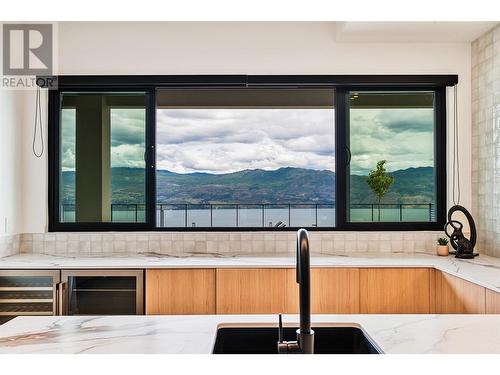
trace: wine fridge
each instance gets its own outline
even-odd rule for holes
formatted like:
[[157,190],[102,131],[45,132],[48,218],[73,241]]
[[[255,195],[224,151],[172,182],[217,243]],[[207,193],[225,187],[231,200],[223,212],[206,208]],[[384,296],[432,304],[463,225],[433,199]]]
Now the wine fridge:
[[60,301],[60,309],[59,314],[64,315],[142,315],[144,310],[143,287],[143,270],[63,270],[61,274],[61,288],[59,289]]
[[144,281],[143,270],[0,270],[0,324],[5,322],[17,316],[54,315],[142,315],[144,310]]
[[52,315],[57,315],[58,311],[58,294],[60,283],[60,270],[0,270],[0,324],[1,324],[17,316]]

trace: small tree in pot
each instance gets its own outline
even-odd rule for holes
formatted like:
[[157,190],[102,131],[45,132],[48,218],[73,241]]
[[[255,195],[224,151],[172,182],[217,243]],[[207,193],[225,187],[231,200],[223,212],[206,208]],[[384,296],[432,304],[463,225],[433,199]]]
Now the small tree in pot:
[[377,199],[378,209],[378,222],[381,219],[380,206],[381,201],[394,181],[394,177],[387,174],[385,167],[386,160],[382,160],[377,162],[376,168],[370,172],[366,179],[367,183],[375,195]]

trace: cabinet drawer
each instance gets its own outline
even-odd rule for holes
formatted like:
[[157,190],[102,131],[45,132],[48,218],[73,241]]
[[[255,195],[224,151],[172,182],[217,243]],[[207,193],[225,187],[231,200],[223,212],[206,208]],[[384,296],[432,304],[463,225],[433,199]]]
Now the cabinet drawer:
[[195,314],[215,314],[215,269],[152,269],[146,271],[146,314],[168,314],[173,315],[182,314],[186,315]]
[[478,314],[485,313],[485,298],[486,300],[485,288],[467,281],[440,271],[435,271],[436,308],[436,312],[443,314],[465,314],[469,313]]
[[425,268],[370,268],[368,269],[360,269],[360,312],[371,314],[397,314],[401,313],[414,314],[422,314],[430,312],[430,270]]
[[355,268],[313,268],[311,271],[311,311],[315,314],[355,314],[359,313],[359,269]]
[[296,304],[297,298],[294,291],[296,291],[294,270],[286,269],[217,269],[217,314],[264,314],[287,313],[296,311]]

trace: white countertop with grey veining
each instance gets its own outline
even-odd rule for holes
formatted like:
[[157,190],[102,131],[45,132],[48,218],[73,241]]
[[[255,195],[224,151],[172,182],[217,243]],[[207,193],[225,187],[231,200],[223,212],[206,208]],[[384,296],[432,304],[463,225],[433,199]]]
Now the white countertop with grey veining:
[[[25,353],[34,354],[57,353],[137,353],[207,354],[211,353],[218,327],[238,324],[269,325],[276,327],[277,316],[269,315],[207,315],[203,316],[140,316],[78,317],[74,316],[58,317],[20,317],[0,326],[0,353]],[[330,325],[354,325],[360,327],[383,352],[389,354],[426,354],[493,353],[500,354],[500,315],[312,315],[313,326]],[[297,326],[298,315],[284,315],[284,325]]]
[[[219,256],[215,255],[175,257],[156,254],[146,254],[142,256],[78,257],[59,257],[46,255],[28,254],[24,254],[0,258],[0,269],[117,269],[148,268],[290,268],[295,267],[295,257],[291,255],[275,256],[256,255],[248,256]],[[500,293],[500,259],[483,255],[471,260],[465,260],[457,259],[452,256],[442,257],[425,254],[363,254],[358,253],[348,255],[312,256],[311,261],[312,267],[431,267],[472,282]]]

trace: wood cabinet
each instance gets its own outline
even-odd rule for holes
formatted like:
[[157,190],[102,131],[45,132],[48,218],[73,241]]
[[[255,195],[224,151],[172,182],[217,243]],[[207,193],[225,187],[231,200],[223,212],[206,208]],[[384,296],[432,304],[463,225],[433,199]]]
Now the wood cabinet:
[[429,270],[429,277],[430,281],[429,286],[429,297],[430,295],[429,302],[430,306],[429,307],[429,313],[434,314],[439,313],[437,312],[436,303],[436,273],[437,271],[433,268]]
[[217,269],[216,306],[216,310],[218,314],[264,314],[287,313],[296,312],[296,297],[294,292],[293,277],[294,273],[289,269]]
[[500,293],[487,289],[486,290],[486,304],[485,309],[487,314],[500,314]]
[[[311,311],[315,314],[355,314],[359,313],[382,314],[410,313],[415,314],[435,313],[439,314],[462,313],[500,313],[500,294],[459,278],[434,269],[424,268],[311,268]],[[295,269],[270,268],[226,269],[158,269],[146,270],[146,314],[260,314],[299,313],[298,291]]]
[[442,314],[464,314],[471,313],[478,314],[485,313],[485,308],[486,290],[482,287],[467,281],[440,271],[435,271],[435,300],[436,312]]
[[311,311],[315,314],[355,314],[359,313],[359,269],[355,268],[313,268],[311,271]]
[[420,313],[430,313],[430,269],[424,268],[369,268],[359,270],[360,306],[360,313],[379,314]]
[[195,314],[213,314],[216,312],[215,307],[215,269],[148,269],[146,272],[146,291],[145,296],[146,314],[169,314],[173,315],[180,314],[188,315]]

